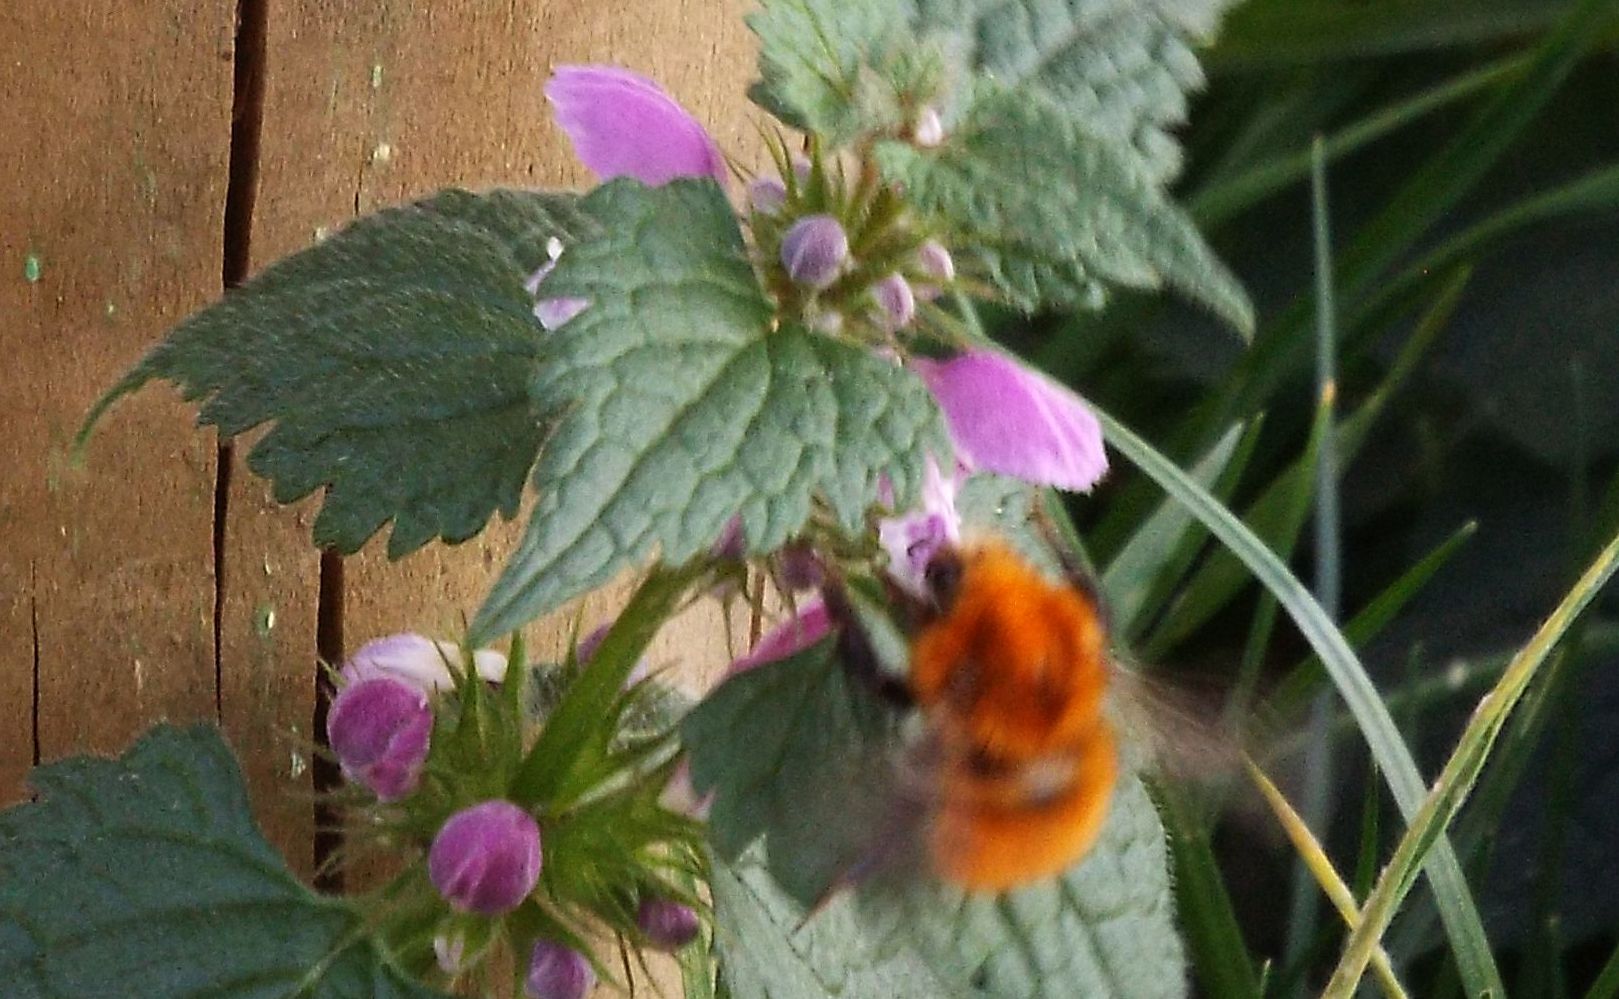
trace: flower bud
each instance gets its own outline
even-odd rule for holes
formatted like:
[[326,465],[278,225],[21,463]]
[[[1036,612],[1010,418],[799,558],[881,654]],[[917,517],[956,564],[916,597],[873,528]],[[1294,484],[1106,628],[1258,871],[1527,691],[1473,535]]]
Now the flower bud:
[[648,944],[657,949],[668,951],[678,950],[696,938],[699,930],[699,922],[696,912],[689,906],[664,898],[647,898],[640,903],[636,918],[637,927],[646,935]]
[[434,937],[433,945],[437,964],[441,970],[450,975],[458,975],[463,971],[466,946],[465,936],[459,933],[450,934],[440,933]]
[[828,287],[839,277],[849,257],[849,245],[846,232],[836,218],[825,214],[802,217],[788,229],[782,241],[780,259],[790,278],[797,283],[817,289]]
[[914,319],[916,311],[916,300],[909,282],[898,273],[892,273],[875,283],[871,289],[878,308],[878,320],[888,330],[898,330],[908,325]]
[[780,178],[769,176],[761,176],[751,181],[747,188],[748,203],[755,213],[774,214],[780,211],[786,203],[787,189]]
[[936,147],[943,142],[945,135],[942,122],[936,109],[930,106],[922,108],[913,127],[912,136],[916,145],[926,148]]
[[938,242],[930,239],[917,249],[916,258],[917,266],[924,275],[942,284],[952,281],[956,275],[952,255]]
[[548,940],[540,939],[533,944],[524,986],[525,995],[531,999],[584,999],[596,985],[596,975],[588,960],[580,953],[566,946]]
[[[414,633],[403,633],[369,641],[352,655],[342,669],[343,677],[351,683],[379,677],[388,677],[406,682],[427,693],[450,689],[455,683],[449,664],[463,671],[466,666],[461,648],[452,642],[431,640]],[[479,649],[473,653],[473,668],[484,681],[498,683],[504,679],[508,661],[504,655],[492,649]]]
[[348,779],[366,786],[383,802],[394,801],[411,793],[418,784],[422,767],[427,759],[434,717],[425,693],[409,682],[386,676],[378,676],[342,687],[331,704],[326,723],[328,742]]
[[514,803],[495,799],[464,809],[447,820],[433,841],[428,858],[429,876],[437,889],[455,910],[486,916],[498,916],[516,907],[536,887],[541,867],[540,829],[531,815]]

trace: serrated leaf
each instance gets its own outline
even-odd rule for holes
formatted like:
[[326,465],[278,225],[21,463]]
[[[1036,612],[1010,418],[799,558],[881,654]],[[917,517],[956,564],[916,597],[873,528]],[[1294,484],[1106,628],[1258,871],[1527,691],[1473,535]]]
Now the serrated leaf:
[[700,794],[715,792],[708,819],[709,838],[720,857],[733,862],[752,844],[763,839],[768,868],[785,893],[802,907],[811,907],[848,869],[867,858],[891,797],[886,713],[868,693],[850,686],[830,638],[785,659],[755,667],[724,682],[688,714],[681,727],[694,789]]
[[569,249],[542,287],[542,295],[588,299],[592,305],[545,340],[545,359],[531,387],[536,406],[557,419],[533,477],[539,493],[524,539],[473,624],[473,641],[486,641],[594,587],[658,549],[665,563],[682,564],[711,545],[732,516],[740,516],[749,552],[778,548],[804,524],[817,497],[850,532],[859,528],[884,476],[904,506],[918,491],[926,452],[943,458],[951,452],[938,408],[917,377],[865,350],[791,325],[772,330],[773,314],[757,283],[730,205],[712,180],[682,180],[654,189],[624,178],[596,189],[584,206],[603,229]]
[[916,0],[918,30],[959,38],[968,66],[1008,90],[1048,99],[1074,121],[1132,161],[1142,175],[1160,184],[1174,176],[1180,165],[1179,143],[1167,131],[1185,120],[1188,93],[1201,87],[1204,77],[1192,47],[1210,39],[1228,0]]
[[903,949],[890,953],[875,948],[869,930],[849,896],[837,899],[805,922],[803,909],[786,896],[765,870],[756,847],[732,862],[711,856],[711,886],[716,923],[715,943],[720,955],[722,979],[736,999],[870,999],[945,999],[954,994],[913,953]]
[[746,20],[760,40],[759,69],[761,78],[748,93],[759,106],[794,127],[820,134],[836,142],[896,125],[901,110],[891,81],[873,69],[909,34],[911,0],[863,0],[858,4],[841,0],[764,0]]
[[552,236],[567,242],[592,228],[573,195],[505,190],[479,194],[450,189],[420,202],[363,218],[329,239],[284,260],[181,324],[96,405],[85,431],[113,401],[156,378],[174,382],[187,400],[205,399],[198,418],[230,437],[267,422],[275,424],[248,454],[248,467],[273,482],[275,499],[285,504],[326,486],[325,502],[314,525],[315,543],[351,553],[391,519],[389,556],[399,558],[437,536],[452,544],[476,535],[496,510],[513,517],[545,432],[527,392],[542,336],[524,280],[546,260],[545,243]]
[[1252,330],[1253,309],[1237,280],[1212,253],[1187,215],[1112,142],[1099,140],[1049,99],[1014,91],[1000,91],[978,101],[945,145],[931,151],[892,141],[879,144],[876,159],[888,180],[903,185],[911,202],[956,230],[980,270],[1014,304],[1026,309],[1051,306],[1098,307],[1107,284],[1151,290],[1167,284],[1196,300],[1244,333]]
[[343,904],[315,896],[296,881],[254,826],[237,764],[212,727],[157,728],[116,761],[77,758],[38,768],[31,780],[41,799],[0,813],[0,977],[7,999],[88,999],[92,997],[229,995],[234,999],[442,999],[441,995],[409,981],[384,961],[360,931],[360,918]]
[[920,883],[901,895],[873,890],[860,899],[946,982],[972,983],[976,995],[1006,999],[1178,999],[1187,995],[1185,950],[1176,932],[1164,830],[1142,783],[1132,775],[1120,782],[1099,840],[1083,860],[1059,879],[997,896],[967,894],[950,887]]

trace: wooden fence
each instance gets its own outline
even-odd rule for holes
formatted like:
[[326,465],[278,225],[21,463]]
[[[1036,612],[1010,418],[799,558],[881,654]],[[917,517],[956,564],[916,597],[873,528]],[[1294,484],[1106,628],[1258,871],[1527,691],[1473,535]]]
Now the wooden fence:
[[[540,87],[553,63],[617,61],[661,80],[733,150],[759,149],[742,95],[754,52],[739,0],[141,0],[117,4],[7,0],[0,20],[0,488],[0,806],[23,798],[28,767],[71,752],[116,752],[153,721],[218,719],[238,749],[270,834],[296,868],[308,872],[313,855],[309,773],[296,746],[311,732],[318,606],[341,606],[349,644],[404,628],[449,636],[485,591],[517,531],[508,523],[457,549],[432,548],[390,565],[378,545],[348,560],[341,584],[323,582],[308,530],[315,502],[280,510],[241,459],[193,427],[194,412],[166,388],[150,388],[118,407],[102,426],[81,469],[70,462],[71,437],[91,401],[181,317],[218,296],[227,282],[306,245],[360,213],[445,186],[588,184],[548,114]],[[711,617],[678,630],[656,654],[714,665],[724,653]],[[533,636],[554,644],[567,625],[556,620]]]

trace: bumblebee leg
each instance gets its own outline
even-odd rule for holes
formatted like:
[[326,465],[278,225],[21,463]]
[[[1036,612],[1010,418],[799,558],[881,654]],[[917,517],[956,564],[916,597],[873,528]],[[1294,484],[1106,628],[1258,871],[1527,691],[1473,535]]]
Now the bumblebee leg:
[[914,699],[907,684],[883,668],[881,657],[852,604],[840,579],[826,581],[821,590],[824,603],[832,620],[837,626],[837,652],[844,669],[850,676],[880,699],[896,707],[909,708],[914,706]]

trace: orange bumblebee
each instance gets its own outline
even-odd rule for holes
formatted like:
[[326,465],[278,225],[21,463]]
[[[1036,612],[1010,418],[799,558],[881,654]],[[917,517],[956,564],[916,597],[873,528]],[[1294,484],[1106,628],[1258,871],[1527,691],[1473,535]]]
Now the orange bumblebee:
[[828,588],[829,608],[840,622],[843,659],[859,675],[878,678],[879,691],[918,708],[925,728],[918,768],[925,776],[927,809],[911,809],[900,824],[925,823],[917,832],[935,875],[972,891],[998,892],[1055,876],[1074,865],[1094,843],[1107,816],[1119,770],[1118,745],[1104,703],[1113,667],[1109,662],[1107,629],[1098,595],[1077,565],[1066,565],[1068,582],[1055,582],[1003,542],[990,542],[941,551],[927,569],[929,599],[912,607],[909,681],[880,678],[873,649],[836,588]]

